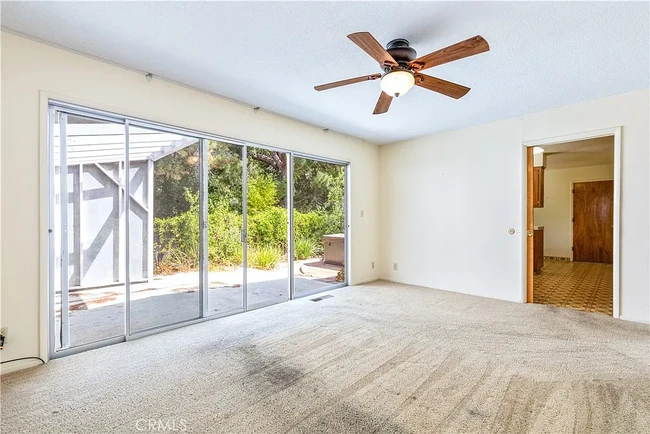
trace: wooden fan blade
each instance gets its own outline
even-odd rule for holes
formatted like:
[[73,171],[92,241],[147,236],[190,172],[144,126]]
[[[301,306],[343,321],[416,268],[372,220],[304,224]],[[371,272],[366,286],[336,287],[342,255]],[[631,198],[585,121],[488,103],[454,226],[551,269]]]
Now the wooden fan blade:
[[387,112],[389,108],[393,98],[382,91],[379,98],[375,108],[373,112],[373,115],[386,113]]
[[375,80],[382,77],[382,75],[378,73],[378,74],[367,75],[363,76],[334,82],[320,85],[313,87],[317,91],[321,91],[352,84],[360,82],[367,81]]
[[415,74],[415,85],[419,86],[432,91],[457,99],[461,98],[469,92],[470,88],[451,82],[434,77],[422,74]]
[[485,52],[489,50],[488,42],[480,35],[452,45],[432,53],[427,54],[409,62],[409,66],[415,70],[419,71],[478,54]]
[[398,65],[394,59],[376,39],[368,32],[359,32],[348,35],[348,38],[376,60],[382,66],[386,64],[394,66]]

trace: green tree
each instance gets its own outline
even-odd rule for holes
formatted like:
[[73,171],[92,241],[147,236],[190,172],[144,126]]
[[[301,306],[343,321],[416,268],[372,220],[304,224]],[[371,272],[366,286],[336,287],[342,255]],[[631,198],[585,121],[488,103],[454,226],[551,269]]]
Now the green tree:
[[209,202],[215,205],[218,203],[223,203],[231,210],[240,213],[242,212],[242,148],[239,146],[216,141],[210,141],[208,151],[208,194]]
[[294,209],[305,213],[313,210],[331,212],[343,212],[345,166],[343,166],[301,158],[294,158]]
[[199,173],[198,160],[199,152],[197,143],[181,149],[154,162],[154,205],[155,217],[162,218],[176,216],[190,209],[191,204],[187,199],[186,192],[196,193],[199,189]]

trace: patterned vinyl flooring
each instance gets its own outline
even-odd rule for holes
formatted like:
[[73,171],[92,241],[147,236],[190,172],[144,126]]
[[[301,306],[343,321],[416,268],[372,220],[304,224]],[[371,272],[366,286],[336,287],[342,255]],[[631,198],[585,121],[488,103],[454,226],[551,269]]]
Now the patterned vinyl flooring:
[[584,311],[601,313],[612,316],[613,306],[613,264],[562,261],[545,259],[541,273],[534,276],[534,289],[533,293],[534,303],[544,304],[571,308]]

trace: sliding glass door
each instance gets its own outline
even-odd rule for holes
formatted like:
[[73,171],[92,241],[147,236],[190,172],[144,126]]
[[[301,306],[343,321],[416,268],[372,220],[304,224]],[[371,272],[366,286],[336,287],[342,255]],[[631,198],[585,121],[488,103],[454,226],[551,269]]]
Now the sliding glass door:
[[50,105],[49,134],[49,229],[50,345],[52,357],[127,339],[210,316],[223,316],[275,304],[345,284],[345,261],[347,249],[345,207],[346,166],[275,149],[215,138],[204,134],[61,103]]
[[288,153],[248,146],[247,151],[247,270],[246,276],[247,288],[247,308],[253,309],[287,301],[290,297],[288,254],[288,212],[287,171],[289,159]]
[[207,261],[208,280],[207,278],[208,296],[207,314],[221,315],[244,311],[244,286],[243,217],[243,169],[242,162],[244,147],[215,140],[208,140],[206,163],[206,188],[207,240],[205,253]]
[[325,290],[345,282],[346,237],[345,198],[345,165],[336,164],[297,156],[293,160],[293,200],[294,292],[296,298]]
[[72,348],[124,335],[125,268],[124,219],[125,198],[123,186],[125,178],[124,153],[124,125],[88,117],[56,112],[51,113],[52,164],[50,189],[53,199],[51,206],[51,224],[54,229],[50,251],[54,305],[54,348],[59,349]]
[[199,208],[200,139],[169,132],[129,125],[129,183],[128,187],[129,229],[128,235],[129,257],[130,333],[136,332],[199,318],[200,312]]

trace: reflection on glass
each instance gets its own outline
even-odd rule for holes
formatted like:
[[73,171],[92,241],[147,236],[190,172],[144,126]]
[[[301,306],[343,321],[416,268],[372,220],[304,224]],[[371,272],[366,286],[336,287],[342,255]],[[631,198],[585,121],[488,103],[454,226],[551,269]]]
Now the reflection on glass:
[[129,166],[130,206],[129,224],[131,332],[135,332],[181,322],[199,317],[199,159],[199,139],[139,127],[130,127],[129,132]]
[[252,147],[248,147],[247,156],[248,161],[247,186],[247,229],[248,233],[247,276],[248,309],[252,309],[289,300],[289,270],[287,258],[288,243],[287,200],[287,165],[288,159],[286,153]]
[[294,267],[294,282],[295,298],[321,291],[345,281],[345,176],[345,166],[295,157],[294,162]]

